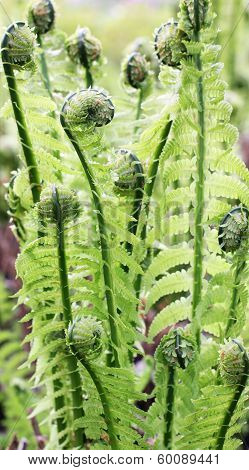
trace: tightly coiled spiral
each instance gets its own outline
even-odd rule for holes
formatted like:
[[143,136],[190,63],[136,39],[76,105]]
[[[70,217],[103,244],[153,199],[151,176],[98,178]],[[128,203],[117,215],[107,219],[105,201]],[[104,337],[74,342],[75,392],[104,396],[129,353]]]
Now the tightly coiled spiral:
[[241,342],[241,341],[235,339],[226,342],[220,349],[219,354],[219,368],[220,374],[225,383],[232,386],[239,384],[242,380],[243,376],[246,372],[246,361],[248,361],[247,354]]
[[[198,31],[204,28],[209,26],[211,22],[210,7],[210,0],[198,0],[198,2],[195,0],[181,0],[180,7],[181,12],[181,16],[183,19],[184,27],[184,31],[192,32],[193,30]],[[195,14],[195,3],[197,4],[198,10],[198,15]]]
[[144,182],[143,169],[141,163],[134,153],[128,150],[124,149],[120,149],[115,152],[116,157],[117,157],[114,169],[114,178],[115,192],[121,195],[133,194],[134,190],[138,187],[139,183],[138,179],[142,177]]
[[70,324],[68,329],[68,333],[67,337],[69,346],[79,361],[85,362],[89,362],[94,360],[98,358],[102,352],[103,346],[103,335],[104,331],[101,322],[94,317],[90,316],[84,317],[77,316]]
[[38,210],[39,220],[55,223],[59,216],[64,223],[71,222],[77,220],[80,214],[80,205],[77,194],[75,191],[66,188],[61,186],[57,187],[54,186],[47,188],[42,191],[40,201],[37,205]]
[[53,4],[51,0],[38,0],[33,4],[29,7],[28,16],[28,22],[30,26],[35,28],[35,33],[42,35],[47,33],[53,28],[55,20],[55,9]]
[[153,71],[156,77],[157,77],[160,71],[159,62],[154,50],[153,46],[150,40],[145,37],[137,37],[128,47],[128,53],[131,54],[135,52],[137,52],[144,56],[146,60],[150,65],[151,70]]
[[186,47],[183,41],[188,39],[187,35],[179,29],[178,22],[171,20],[170,21],[162,25],[156,30],[155,35],[154,45],[157,56],[161,63],[173,67],[179,67],[182,59],[187,55]]
[[185,333],[183,329],[177,328],[179,329],[172,330],[166,335],[162,338],[158,347],[156,351],[156,356],[158,360],[168,366],[174,367],[178,367],[182,369],[186,369],[189,364],[193,359],[195,354],[195,347],[194,342],[190,336]]
[[21,70],[34,70],[35,66],[34,55],[36,44],[36,40],[35,36],[29,27],[23,22],[18,22],[9,26],[9,27],[3,37],[2,44],[1,44],[3,63],[10,63],[14,69]]
[[136,89],[145,88],[148,86],[149,70],[149,65],[146,60],[145,56],[138,52],[134,52],[128,56],[124,61],[122,65],[122,70],[123,80],[125,84],[132,87]]
[[232,209],[222,220],[219,227],[218,238],[220,246],[224,252],[234,252],[244,245],[248,238],[248,223],[249,213],[248,209],[242,206],[239,206]]
[[98,39],[93,36],[88,28],[78,28],[74,34],[69,37],[66,41],[66,47],[68,54],[70,58],[74,63],[83,65],[85,68],[89,68],[93,62],[99,61],[101,57],[102,51],[102,47],[101,43]]
[[97,89],[93,89],[84,89],[78,92],[71,94],[66,100],[62,109],[62,115],[69,126],[93,125],[95,127],[101,127],[106,125],[111,122],[114,116],[114,106],[111,100],[104,92]]

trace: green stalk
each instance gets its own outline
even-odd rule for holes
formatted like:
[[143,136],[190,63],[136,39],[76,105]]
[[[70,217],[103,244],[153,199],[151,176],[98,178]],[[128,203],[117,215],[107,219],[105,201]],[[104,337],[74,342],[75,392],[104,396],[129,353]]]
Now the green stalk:
[[43,81],[46,89],[51,99],[54,101],[50,79],[48,70],[46,58],[45,53],[43,48],[43,44],[42,39],[40,34],[37,34],[37,41],[41,50],[40,54],[40,58],[41,70]]
[[82,32],[80,29],[78,37],[78,42],[79,54],[81,58],[81,62],[85,69],[86,88],[93,87],[94,83],[89,64],[86,50],[84,42],[84,37],[82,37]]
[[[37,164],[28,130],[24,112],[20,98],[14,72],[8,53],[8,33],[11,33],[15,25],[12,24],[5,33],[2,41],[1,48],[2,62],[8,86],[11,101],[16,123],[21,144],[28,172],[31,191],[34,204],[38,202],[40,198],[41,185],[39,173]],[[17,26],[22,26],[25,24],[18,21]]]
[[[202,274],[203,268],[202,263],[203,241],[203,224],[204,202],[204,185],[205,179],[204,174],[205,152],[206,154],[205,143],[205,110],[203,88],[203,78],[200,76],[197,83],[198,115],[198,122],[199,126],[197,154],[197,169],[196,192],[196,204],[194,222],[195,229],[194,248],[194,281],[193,290],[192,315],[193,321],[196,316],[196,310],[201,300],[202,288]],[[194,0],[194,9],[196,29],[194,32],[194,42],[200,42],[200,32],[199,9],[199,0]],[[202,73],[202,66],[201,55],[197,54],[195,57],[195,64],[198,71]],[[200,347],[200,332],[198,328],[196,330],[196,336],[197,346]]]
[[[72,315],[69,288],[68,274],[66,258],[64,232],[64,224],[57,190],[54,186],[53,191],[53,202],[56,214],[57,234],[57,238],[58,244],[57,248],[58,256],[58,265],[60,277],[60,285],[63,308],[63,315],[65,323],[65,329],[67,330],[70,322],[72,321]],[[73,354],[68,354],[67,359],[68,367],[70,375],[72,399],[73,405],[73,412],[74,420],[84,417],[84,413],[82,405],[82,399],[81,378],[77,366],[77,360]],[[82,429],[77,429],[75,433],[75,445],[81,449],[85,439],[84,433]]]
[[228,319],[225,331],[225,338],[229,337],[231,327],[235,324],[237,320],[236,315],[236,311],[239,301],[239,291],[241,284],[241,278],[246,267],[246,257],[245,255],[241,257],[239,256],[237,261],[234,278],[234,285],[232,293],[232,297],[230,306]]
[[[153,191],[156,178],[158,170],[160,159],[161,154],[164,148],[168,138],[172,125],[172,121],[169,121],[163,129],[161,135],[160,143],[157,146],[151,163],[148,170],[147,181],[144,187],[144,201],[142,210],[144,210],[145,214],[145,221],[141,231],[141,241],[144,242],[146,238],[147,232],[147,222],[149,214],[150,208],[150,202]],[[142,275],[138,274],[138,276],[136,277],[134,285],[137,298],[139,298],[141,289]]]
[[[138,160],[134,167],[137,174],[137,184],[134,193],[133,207],[132,209],[131,216],[136,220],[131,220],[128,224],[127,231],[136,236],[141,212],[143,198],[144,178],[143,169],[141,164]],[[126,241],[125,247],[126,251],[131,255],[133,250],[133,245]],[[128,267],[123,268],[127,271]]]
[[107,431],[109,436],[111,448],[113,450],[119,450],[117,435],[115,429],[115,425],[109,403],[108,396],[103,386],[96,373],[90,364],[91,363],[81,361],[81,362],[89,374],[94,383],[100,398],[102,405],[104,413],[104,419],[107,427]]
[[172,450],[173,428],[174,405],[175,389],[175,367],[168,366],[168,379],[166,397],[166,411],[164,415],[164,433],[163,437],[164,449],[168,450]]
[[114,359],[114,362],[110,356],[110,361],[109,365],[116,367],[120,367],[118,352],[119,342],[118,331],[116,325],[117,311],[114,299],[114,288],[111,267],[111,258],[110,249],[104,213],[101,201],[101,196],[92,171],[83,153],[66,124],[63,114],[61,114],[61,123],[76,152],[78,155],[89,184],[92,194],[92,196],[96,211],[98,224],[100,239],[101,252],[103,264],[103,273],[105,288],[105,294],[106,298],[110,329],[111,341],[109,345],[109,350]]
[[[142,105],[144,97],[144,93],[142,88],[140,88],[138,98],[136,114],[136,123],[140,118],[142,110]],[[134,129],[134,135],[136,134],[139,128],[140,127],[136,125]]]
[[237,386],[230,404],[227,410],[223,421],[221,425],[220,430],[218,434],[217,443],[215,449],[218,450],[222,450],[224,446],[226,436],[231,420],[236,408],[240,398],[245,388],[248,379],[249,369],[249,362],[247,353],[240,343],[235,340],[232,341],[237,344],[240,349],[244,354],[244,362],[245,368],[241,380]]

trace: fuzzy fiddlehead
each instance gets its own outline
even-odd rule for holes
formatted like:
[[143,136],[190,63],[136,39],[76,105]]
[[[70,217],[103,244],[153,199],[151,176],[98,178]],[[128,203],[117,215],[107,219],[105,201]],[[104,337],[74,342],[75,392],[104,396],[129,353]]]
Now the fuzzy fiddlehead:
[[174,415],[175,389],[177,384],[176,379],[176,368],[186,369],[191,361],[193,360],[195,353],[195,348],[193,340],[181,329],[171,330],[169,334],[163,337],[155,353],[155,360],[167,367],[167,371],[168,377],[165,401],[164,427],[163,432],[163,444],[165,449],[171,450],[172,448],[174,435],[173,431],[174,421],[173,423]]
[[119,338],[116,323],[117,310],[115,305],[113,280],[111,268],[111,258],[110,249],[104,213],[99,189],[96,182],[93,172],[88,162],[86,157],[82,151],[78,142],[77,137],[83,130],[86,132],[94,132],[95,128],[102,127],[110,123],[114,115],[114,108],[112,102],[104,93],[94,89],[86,89],[72,94],[66,99],[61,112],[61,123],[76,152],[78,155],[84,172],[87,178],[91,192],[97,215],[99,231],[101,251],[103,263],[103,273],[110,331],[111,341],[109,347],[111,355],[110,359],[115,366],[119,366],[118,348],[119,344]]
[[245,271],[248,251],[249,221],[248,223],[249,213],[247,207],[239,206],[232,209],[222,220],[219,227],[218,238],[221,249],[226,253],[230,253],[234,254],[233,258],[234,272],[234,283],[227,324],[225,332],[225,337],[227,338],[233,325],[237,323],[237,310],[239,307],[241,300],[241,290],[243,287],[243,276]]
[[[76,194],[72,191],[54,186],[45,190],[42,195],[40,203],[38,205],[38,211],[40,220],[44,223],[51,224],[56,227],[57,245],[58,265],[60,280],[60,288],[63,311],[63,318],[66,331],[72,319],[72,311],[69,287],[68,270],[66,256],[66,251],[64,229],[66,223],[75,222],[79,215],[79,202]],[[84,414],[82,406],[82,399],[81,378],[77,368],[77,362],[74,355],[68,353],[67,358],[67,364],[70,378],[74,420],[81,418]],[[84,434],[83,429],[77,429],[75,433],[75,443],[77,447],[82,448],[84,441]],[[63,426],[66,426],[65,421]]]
[[187,56],[187,52],[186,47],[183,41],[188,39],[187,34],[180,30],[177,21],[171,20],[166,23],[160,26],[155,32],[154,45],[157,56],[161,64],[170,66],[171,67],[179,67],[181,63],[181,60]]
[[235,411],[240,398],[244,390],[248,380],[249,368],[249,361],[248,354],[243,345],[242,342],[236,339],[227,342],[221,347],[219,357],[219,364],[220,374],[225,384],[234,388],[234,395],[224,417],[224,419],[220,428],[217,439],[217,444],[216,449],[221,450],[223,449],[226,436],[232,417]]
[[86,369],[94,383],[100,398],[104,413],[104,419],[106,423],[108,433],[111,447],[114,450],[119,449],[118,444],[117,434],[115,430],[115,425],[110,407],[108,395],[92,364],[101,354],[103,347],[103,328],[100,322],[94,317],[88,316],[86,317],[76,317],[69,326],[67,335],[69,347],[77,359],[83,366]]
[[99,40],[93,36],[88,28],[78,28],[74,34],[69,37],[66,42],[66,46],[69,58],[75,63],[79,64],[85,68],[86,76],[86,87],[92,87],[94,83],[92,72],[93,65],[97,63],[101,63],[102,53],[102,46]]
[[[114,182],[114,190],[121,196],[127,196],[133,198],[133,207],[131,213],[133,220],[128,223],[128,231],[136,236],[143,198],[144,176],[143,168],[138,158],[128,150],[124,149],[120,149],[115,153],[116,159],[114,173],[115,177]],[[132,245],[127,242],[126,245],[126,249],[131,255],[132,251]]]
[[18,90],[15,74],[15,70],[34,70],[35,66],[34,58],[35,40],[35,36],[27,25],[22,22],[18,22],[9,26],[3,37],[1,45],[1,53],[3,66],[8,86],[11,101],[15,118],[19,136],[28,171],[30,186],[34,203],[39,201],[41,186],[39,173],[36,160],[28,130],[24,112]]
[[[127,89],[131,89],[139,91],[138,98],[136,116],[135,118],[137,122],[140,119],[142,110],[142,104],[147,95],[150,93],[151,85],[151,73],[149,64],[143,54],[139,52],[133,52],[126,58],[124,60],[122,64],[122,80]],[[137,125],[134,130],[134,133],[136,133],[138,129]]]

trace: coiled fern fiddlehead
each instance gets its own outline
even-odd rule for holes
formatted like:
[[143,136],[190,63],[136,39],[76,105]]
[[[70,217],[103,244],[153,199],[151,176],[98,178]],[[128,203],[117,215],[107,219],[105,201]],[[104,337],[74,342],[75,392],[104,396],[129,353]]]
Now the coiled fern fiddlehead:
[[225,338],[229,337],[231,328],[237,322],[237,309],[240,303],[240,293],[243,282],[243,276],[246,266],[248,251],[249,225],[249,212],[247,208],[242,206],[239,206],[232,209],[222,220],[219,227],[218,239],[222,250],[227,253],[234,253],[233,266],[234,264],[234,282],[231,301],[227,323],[225,331]]
[[69,325],[67,338],[71,350],[77,359],[88,372],[96,388],[100,398],[104,413],[104,419],[106,424],[111,447],[114,450],[119,450],[117,434],[115,430],[115,425],[110,407],[108,395],[91,363],[100,356],[103,346],[103,329],[101,323],[93,317],[89,316],[87,317],[76,317],[70,325]]
[[23,22],[16,22],[9,26],[3,37],[1,45],[1,53],[3,66],[8,86],[11,101],[20,140],[27,167],[32,195],[33,203],[39,202],[41,187],[40,178],[37,164],[31,141],[28,130],[24,112],[19,94],[14,70],[32,70],[35,66],[33,57],[35,45],[35,36],[27,25]]
[[233,339],[221,347],[220,352],[220,370],[221,376],[226,384],[235,388],[234,394],[221,425],[217,438],[217,444],[215,448],[218,450],[222,450],[224,446],[226,435],[233,415],[238,403],[247,383],[249,374],[249,361],[248,354],[240,340]]
[[169,331],[171,332],[162,338],[155,354],[155,360],[167,366],[167,374],[168,378],[165,402],[164,427],[163,432],[163,444],[165,449],[170,450],[172,449],[173,442],[174,410],[176,379],[176,368],[186,369],[189,364],[193,359],[195,354],[195,349],[193,341],[191,339],[181,328]]
[[74,134],[73,128],[77,127],[80,128],[89,125],[93,128],[107,125],[113,119],[114,113],[114,108],[112,102],[104,93],[94,89],[83,90],[69,95],[66,99],[62,108],[61,115],[61,123],[76,152],[78,155],[84,172],[88,181],[96,211],[99,231],[101,251],[103,264],[103,273],[110,331],[111,340],[109,345],[110,357],[109,356],[110,365],[120,366],[118,353],[119,341],[119,337],[116,323],[117,311],[115,304],[113,279],[111,268],[111,260],[110,249],[106,224],[100,193],[92,170]]
[[84,67],[85,71],[86,87],[93,87],[94,81],[92,71],[92,67],[93,63],[101,62],[102,48],[101,44],[98,39],[93,36],[88,28],[78,28],[74,34],[69,37],[66,42],[66,47],[68,54],[70,58],[74,63],[79,64]]
[[[136,235],[142,206],[144,182],[144,174],[142,165],[138,158],[128,150],[124,149],[119,149],[116,153],[117,160],[115,166],[115,170],[116,178],[114,182],[116,192],[117,192],[122,196],[131,196],[133,199],[133,205],[131,215],[134,220],[129,221],[127,229],[131,234]],[[132,243],[126,242],[125,248],[130,255],[132,252]],[[127,267],[124,267],[126,271]]]
[[[69,288],[68,271],[66,257],[66,252],[64,232],[64,227],[65,223],[76,220],[79,214],[79,204],[77,196],[74,192],[53,186],[44,191],[42,195],[41,200],[38,206],[38,211],[40,215],[40,220],[43,220],[43,226],[46,221],[51,223],[56,226],[57,249],[58,261],[58,267],[60,279],[60,287],[63,312],[63,318],[66,331],[72,319],[72,312]],[[71,390],[74,420],[78,419],[84,416],[82,404],[82,399],[81,378],[77,366],[77,362],[74,355],[70,353],[67,356],[67,364],[71,386]],[[80,428],[75,431],[75,445],[80,448],[84,445],[84,430]],[[64,417],[57,419],[58,432],[63,431],[66,426],[66,421]],[[59,397],[55,401],[55,405],[57,413],[64,405],[64,397]],[[55,392],[60,389],[61,384],[55,381],[54,386]],[[62,333],[65,338],[65,332]]]
[[[150,92],[152,80],[151,79],[151,73],[149,65],[144,55],[139,52],[133,52],[123,61],[122,66],[122,79],[125,86],[130,87],[134,90],[138,90],[138,98],[136,114],[135,120],[136,122],[140,119],[142,111],[142,105],[144,100],[149,93]],[[136,123],[134,130],[134,135],[138,131],[139,127]]]

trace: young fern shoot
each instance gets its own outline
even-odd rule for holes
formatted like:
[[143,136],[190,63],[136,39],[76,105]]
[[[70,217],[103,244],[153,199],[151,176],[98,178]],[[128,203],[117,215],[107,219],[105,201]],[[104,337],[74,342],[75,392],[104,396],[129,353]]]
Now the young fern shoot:
[[[58,268],[60,279],[60,284],[61,298],[63,310],[63,319],[66,331],[72,319],[72,312],[70,295],[69,290],[69,284],[64,231],[65,223],[76,220],[79,214],[79,203],[75,193],[53,186],[51,191],[50,188],[43,193],[39,206],[39,211],[43,217],[44,222],[46,218],[56,225],[57,243]],[[74,420],[78,419],[84,416],[82,400],[81,378],[77,366],[77,362],[73,354],[67,354],[67,362],[71,386],[73,414]],[[75,443],[77,447],[82,448],[84,441],[84,433],[83,429],[77,429],[75,433]],[[66,422],[64,427],[66,429]]]
[[54,99],[49,74],[43,43],[42,36],[50,31],[54,27],[55,17],[55,11],[54,6],[51,0],[39,0],[30,6],[28,14],[28,22],[30,27],[34,27],[37,37],[37,41],[41,49],[40,56],[41,72],[45,87],[51,99]]
[[35,36],[27,25],[23,22],[16,22],[9,26],[3,37],[1,45],[1,51],[3,67],[7,82],[11,101],[15,118],[19,136],[29,176],[30,187],[34,204],[38,202],[40,197],[41,185],[39,172],[29,133],[21,100],[18,90],[17,81],[15,75],[15,70],[29,70],[31,71],[35,69],[34,57],[35,41]]
[[114,115],[114,108],[112,102],[104,93],[94,89],[89,89],[78,92],[72,94],[66,99],[61,112],[61,123],[76,152],[78,155],[85,175],[86,175],[91,192],[97,215],[103,268],[103,273],[110,331],[110,336],[111,340],[109,345],[110,355],[109,359],[110,363],[116,367],[120,366],[118,350],[119,346],[119,338],[116,320],[117,316],[117,309],[115,304],[114,289],[111,266],[111,255],[105,218],[99,189],[96,182],[93,172],[77,140],[77,134],[76,129],[85,129],[87,138],[87,132],[95,132],[95,127],[101,127],[110,123]]
[[75,63],[80,65],[85,68],[85,73],[86,87],[88,88],[94,86],[94,78],[93,73],[94,67],[101,65],[102,61],[102,46],[99,40],[93,36],[88,28],[77,28],[76,32],[68,38],[66,42],[66,46],[69,58]]

